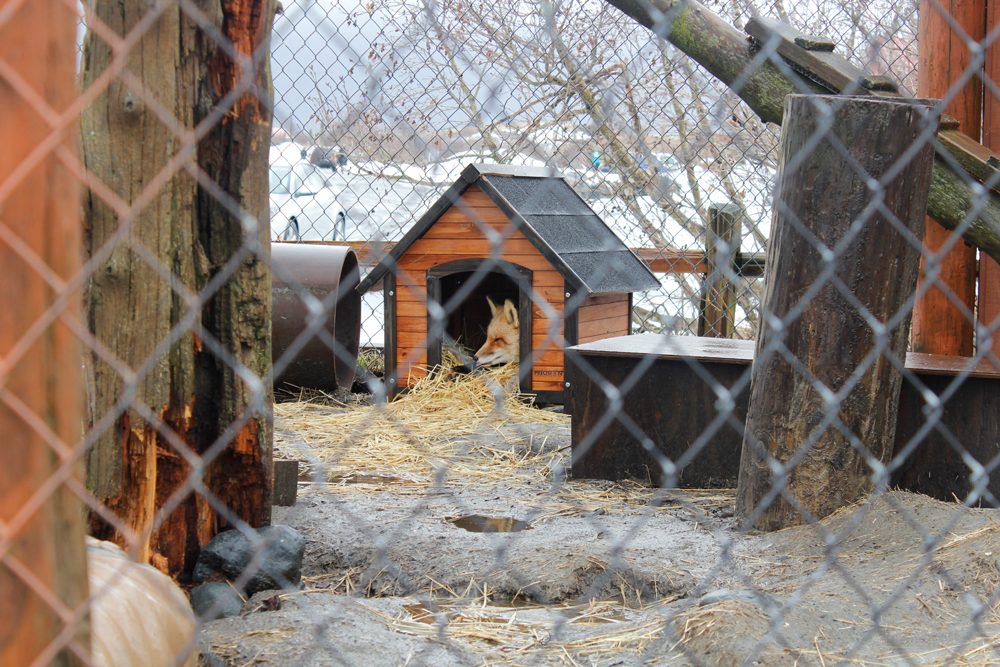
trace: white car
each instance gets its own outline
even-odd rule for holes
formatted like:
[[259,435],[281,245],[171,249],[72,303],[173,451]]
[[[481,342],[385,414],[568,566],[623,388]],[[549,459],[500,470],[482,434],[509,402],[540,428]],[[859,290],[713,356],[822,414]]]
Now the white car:
[[272,239],[282,241],[343,241],[346,237],[346,214],[337,201],[336,194],[330,184],[330,179],[335,170],[312,165],[306,158],[292,164],[272,163],[269,170],[270,212]]

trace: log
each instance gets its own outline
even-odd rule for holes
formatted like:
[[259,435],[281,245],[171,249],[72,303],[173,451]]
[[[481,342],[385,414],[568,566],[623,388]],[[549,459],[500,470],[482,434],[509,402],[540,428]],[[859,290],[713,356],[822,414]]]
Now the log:
[[[723,83],[732,88],[764,122],[782,123],[782,103],[787,94],[810,92],[824,94],[829,91],[802,77],[784,72],[768,60],[756,64],[757,50],[748,40],[746,35],[724,21],[696,0],[604,0],[638,22],[665,38],[705,68]],[[928,197],[927,214],[948,230],[961,230],[964,239],[1000,262],[1000,196],[990,190],[983,203],[973,192],[971,181],[965,173],[957,174],[948,162],[936,157],[934,164],[934,174]],[[744,79],[744,74],[752,64],[756,68]],[[966,226],[966,217],[971,218],[971,223]]]
[[[116,542],[174,575],[191,569],[202,545],[238,518],[255,528],[270,520],[271,428],[269,424],[271,340],[267,151],[271,122],[265,54],[271,29],[270,0],[231,2],[208,0],[198,6],[216,24],[211,38],[178,5],[165,6],[124,55],[102,35],[88,32],[84,41],[82,88],[99,83],[107,68],[120,65],[141,87],[115,79],[81,114],[83,152],[87,169],[104,188],[92,187],[85,200],[86,255],[96,264],[88,292],[89,322],[95,337],[109,353],[88,358],[89,420],[96,437],[88,459],[88,489],[118,521],[95,512],[90,525],[94,536]],[[144,0],[94,0],[90,9],[115,35],[124,36],[153,11]],[[198,476],[215,499],[194,494],[190,479]],[[254,229],[233,212],[235,206],[260,223]],[[176,128],[159,121],[157,106],[173,116]],[[216,41],[219,35],[233,43],[229,51]],[[203,458],[199,469],[193,467],[191,452]],[[246,57],[247,74],[234,54]]]
[[[4,4],[0,24],[0,135],[0,383],[0,665],[83,665],[91,642],[87,613],[78,611],[87,598],[83,505],[70,487],[80,488],[82,473],[73,448],[80,443],[83,410],[80,342],[69,324],[81,322],[79,289],[74,280],[80,268],[81,235],[79,181],[58,156],[71,157],[75,149],[74,114],[63,115],[76,99],[74,63],[77,17],[73,7],[59,0],[36,0]],[[38,152],[50,140],[49,149]]]
[[[927,144],[915,150],[895,177],[882,179],[920,135],[921,115],[911,103],[865,98],[792,96],[785,101],[785,123],[779,145],[780,165],[766,269],[760,333],[757,340],[749,409],[742,451],[737,496],[737,514],[749,524],[768,531],[819,519],[871,492],[875,483],[866,453],[885,464],[891,459],[902,374],[888,357],[904,361],[910,328],[909,310],[916,285],[934,145]],[[816,100],[837,106],[828,131],[815,105]],[[866,309],[869,317],[892,327],[878,336],[855,303]],[[880,208],[869,208],[875,196],[867,184],[870,178],[880,179]],[[912,233],[912,238],[895,228],[882,211],[887,210]],[[835,253],[829,262],[822,257],[818,244]],[[778,349],[782,348],[799,363],[792,365]],[[819,131],[825,136],[813,145],[813,135]],[[834,149],[831,136],[843,147]]]

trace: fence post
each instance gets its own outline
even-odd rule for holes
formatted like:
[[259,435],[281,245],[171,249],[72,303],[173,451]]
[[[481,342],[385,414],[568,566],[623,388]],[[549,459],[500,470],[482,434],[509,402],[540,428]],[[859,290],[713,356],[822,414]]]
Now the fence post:
[[[854,305],[859,302],[873,318],[885,324],[908,307],[916,285],[934,148],[930,143],[907,156],[920,131],[922,113],[908,102],[864,98],[813,97],[796,95],[787,97],[779,151],[782,168],[776,192],[750,398],[738,483],[737,513],[748,522],[768,531],[826,515],[873,490],[872,468],[859,448],[885,464],[891,459],[902,373],[886,356],[904,361],[910,327],[909,313],[881,338]],[[900,158],[908,161],[892,180],[882,181]],[[894,226],[883,211],[887,211],[916,238],[915,242]],[[780,342],[798,362],[795,366],[772,347]],[[829,121],[816,108],[817,100],[835,109]],[[769,499],[773,487],[784,487],[783,494]],[[813,146],[811,140],[818,131],[827,135]],[[877,191],[870,188],[871,178],[881,181]],[[771,463],[781,466],[773,474]]]
[[741,247],[742,233],[742,210],[734,204],[716,205],[709,206],[709,228],[706,240],[705,258],[707,267],[703,283],[703,293],[698,328],[698,336],[726,338],[732,337],[735,330],[735,313],[737,298],[737,284],[732,276],[736,269],[736,259]]
[[[983,251],[980,255],[979,272],[979,286],[977,315],[980,323],[985,326],[991,326],[1000,316],[1000,265]],[[995,152],[1000,152],[1000,99],[989,89],[984,95],[983,104],[983,126],[982,131],[983,145]],[[984,70],[987,80],[996,81],[1000,75],[1000,46],[994,41],[986,48],[986,59]],[[1000,8],[994,3],[988,3],[986,9],[986,22],[984,34],[991,34],[1000,23]],[[993,354],[1000,358],[1000,332],[994,330],[990,347]],[[980,351],[984,346],[985,340],[976,340]]]
[[53,306],[58,314],[81,321],[77,292],[64,284],[79,270],[81,250],[79,183],[52,151],[19,175],[32,153],[48,139],[63,135],[54,149],[75,151],[74,118],[59,118],[75,99],[75,37],[77,18],[71,7],[60,0],[35,0],[15,4],[9,16],[0,11],[0,59],[14,76],[0,73],[0,268],[0,431],[3,443],[0,447],[0,665],[82,665],[78,654],[89,650],[89,627],[86,617],[77,620],[73,614],[88,596],[81,501],[66,486],[67,477],[83,478],[71,450],[80,440],[82,418],[81,353],[76,337],[59,317],[33,331]]
[[[959,91],[952,91],[959,74],[968,67],[973,56],[965,40],[976,42],[984,38],[987,3],[983,0],[947,0],[940,4],[932,0],[923,0],[919,3],[918,52],[918,96],[926,98],[949,98],[945,113],[959,121],[960,130],[975,140],[979,140],[983,113],[983,86],[978,76],[971,77]],[[913,307],[912,347],[915,352],[968,356],[973,354],[976,295],[976,248],[956,238],[957,243],[936,262],[938,268],[937,285],[931,286]],[[954,232],[943,227],[932,219],[927,220],[924,244],[929,252],[939,253],[954,238]],[[925,257],[921,263],[921,283],[928,267]]]

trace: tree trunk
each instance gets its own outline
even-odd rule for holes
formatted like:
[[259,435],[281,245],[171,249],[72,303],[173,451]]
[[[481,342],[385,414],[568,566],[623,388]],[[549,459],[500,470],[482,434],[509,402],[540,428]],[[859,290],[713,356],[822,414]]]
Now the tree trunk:
[[[782,123],[782,103],[786,95],[810,91],[820,95],[830,93],[816,84],[800,77],[787,75],[768,60],[761,63],[752,63],[757,54],[745,35],[694,0],[605,0],[641,24],[657,32],[727,85],[743,84],[735,92],[766,122]],[[973,221],[963,233],[963,238],[1000,262],[1000,196],[991,190],[985,204],[978,203],[970,185],[973,181],[970,176],[956,174],[950,164],[936,157],[926,213],[945,228],[951,230],[959,229],[970,216]],[[660,23],[650,14],[650,9],[660,13]],[[743,74],[753,64],[754,70],[744,79]]]
[[[76,665],[85,663],[65,646],[71,642],[81,654],[89,649],[90,627],[86,616],[66,624],[54,602],[72,614],[88,598],[82,505],[65,480],[78,488],[83,474],[72,449],[80,444],[83,409],[79,339],[67,324],[81,322],[78,285],[69,283],[80,269],[79,181],[62,163],[57,154],[71,155],[75,146],[74,128],[60,118],[75,100],[74,43],[77,18],[72,8],[60,0],[32,0],[0,20],[0,60],[15,77],[0,73],[0,322],[0,565],[0,665]],[[58,141],[29,167],[33,152],[55,137]],[[66,131],[60,140],[56,130]]]
[[[873,487],[873,471],[867,455],[885,464],[891,459],[902,374],[889,355],[903,365],[910,327],[909,307],[915,291],[934,146],[928,143],[910,157],[903,157],[920,134],[920,115],[910,104],[869,98],[818,98],[831,105],[840,104],[827,131],[811,96],[787,97],[785,122],[779,147],[780,164],[765,275],[762,322],[757,341],[737,495],[737,513],[749,523],[770,531],[823,517],[869,493]],[[876,195],[866,186],[870,179],[880,180],[879,208],[872,207]],[[886,175],[901,158],[908,161],[898,174],[886,183]],[[888,325],[888,332],[878,336],[869,319]],[[883,211],[887,211],[913,235],[900,232]],[[817,131],[826,133],[814,147],[809,145]],[[834,259],[825,260],[818,247],[831,250]],[[774,327],[773,318],[781,318],[782,327]],[[775,461],[783,472],[771,472]]]
[[[113,78],[81,117],[84,160],[102,186],[89,189],[85,204],[87,253],[94,265],[88,298],[90,327],[103,349],[90,356],[88,403],[95,440],[88,461],[88,487],[116,518],[94,514],[91,530],[99,536],[133,546],[138,556],[172,573],[189,570],[201,546],[217,532],[238,519],[257,527],[270,521],[271,433],[265,416],[270,404],[270,287],[267,164],[271,120],[266,63],[272,16],[268,0],[211,0],[198,6],[246,60],[248,72],[175,4],[151,6],[159,14],[125,56],[123,77]],[[138,0],[95,0],[95,15],[122,37],[142,20],[150,3]],[[85,40],[82,86],[103,85],[99,78],[115,65],[110,45],[90,31]],[[194,494],[189,478],[200,478],[214,499]]]

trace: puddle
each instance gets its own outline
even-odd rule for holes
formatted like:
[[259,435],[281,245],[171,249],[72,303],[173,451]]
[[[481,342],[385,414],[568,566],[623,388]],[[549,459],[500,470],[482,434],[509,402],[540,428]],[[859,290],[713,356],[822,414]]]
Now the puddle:
[[416,604],[404,605],[404,608],[410,615],[413,621],[434,625],[436,622],[433,612],[426,607],[423,603],[414,603]]
[[487,517],[479,515],[468,515],[462,517],[446,519],[451,523],[458,527],[471,532],[488,533],[501,533],[518,532],[530,528],[527,522],[508,517]]
[[604,613],[592,615],[583,615],[572,618],[571,622],[581,625],[595,625],[608,624],[628,621],[629,617],[623,612],[619,610],[611,610]]
[[386,475],[369,475],[351,474],[349,475],[332,475],[329,479],[330,484],[347,485],[385,485],[401,483],[404,481],[400,478]]

